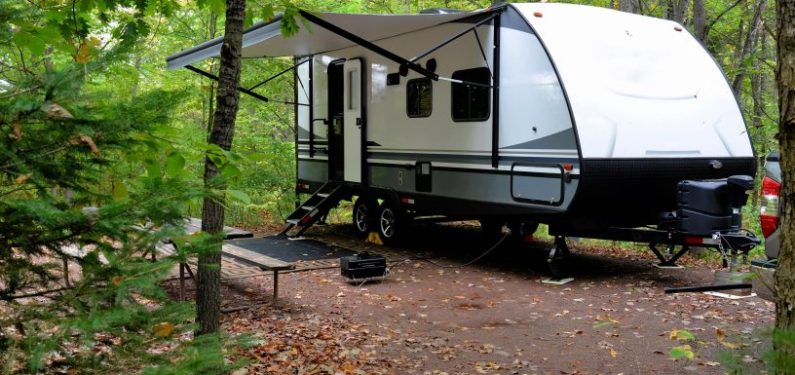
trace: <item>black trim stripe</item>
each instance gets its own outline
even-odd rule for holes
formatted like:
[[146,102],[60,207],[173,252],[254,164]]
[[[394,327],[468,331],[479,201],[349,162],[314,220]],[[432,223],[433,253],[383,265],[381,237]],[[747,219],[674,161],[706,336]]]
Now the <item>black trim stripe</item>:
[[[494,175],[514,175],[526,177],[554,177],[559,178],[561,173],[526,172],[512,172],[509,170],[487,169],[464,168],[440,166],[433,166],[433,170],[438,171],[461,172]],[[368,163],[369,166],[387,167],[405,169],[414,169],[416,164],[405,163],[407,164],[391,164],[374,162],[376,163]],[[571,175],[573,180],[579,179],[579,175]]]
[[314,56],[309,57],[309,75],[308,79],[309,91],[309,141],[309,151],[310,157],[315,155],[314,154],[314,103]]
[[[489,163],[492,156],[486,155],[454,154],[456,153],[442,154],[404,153],[376,152],[371,150],[369,154],[369,159],[386,159],[398,161],[405,160],[410,161],[423,160],[439,162],[482,162]],[[580,159],[578,157],[552,156],[548,157],[530,156],[506,156],[502,155],[499,160],[504,161],[535,162],[548,164],[571,163],[578,167]]]

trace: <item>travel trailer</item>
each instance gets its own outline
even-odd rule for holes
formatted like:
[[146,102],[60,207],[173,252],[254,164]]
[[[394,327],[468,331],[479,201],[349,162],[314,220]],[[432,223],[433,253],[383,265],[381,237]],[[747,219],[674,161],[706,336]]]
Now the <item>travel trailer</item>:
[[[355,229],[363,234],[376,230],[386,243],[410,231],[409,221],[424,217],[479,220],[489,229],[509,223],[515,233],[528,234],[540,223],[548,223],[559,250],[564,250],[566,235],[647,242],[664,265],[671,265],[692,245],[747,252],[759,241],[740,228],[740,210],[752,188],[756,161],[742,113],[720,68],[695,38],[675,22],[589,6],[562,4],[503,4],[473,12],[434,9],[411,15],[319,14],[301,11],[308,26],[289,38],[281,36],[279,18],[253,26],[243,35],[244,58],[295,57],[293,71],[297,170],[297,192],[313,195],[290,216],[284,233],[301,233],[344,199],[355,199],[353,218]],[[190,64],[220,55],[220,37],[167,58],[169,69],[185,67],[209,77],[215,77]],[[656,247],[681,247],[680,252],[661,253]],[[249,89],[242,92],[268,100]]]

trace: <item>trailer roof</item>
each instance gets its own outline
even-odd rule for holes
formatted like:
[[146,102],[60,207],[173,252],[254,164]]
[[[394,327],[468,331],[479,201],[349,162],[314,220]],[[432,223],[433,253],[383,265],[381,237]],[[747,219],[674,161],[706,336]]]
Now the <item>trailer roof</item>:
[[[282,37],[280,29],[281,15],[268,22],[261,22],[254,25],[243,33],[243,58],[260,57],[303,56],[350,47],[356,44],[320,26],[312,24],[309,28],[302,26],[298,33],[290,37]],[[316,13],[319,17],[368,41],[372,42],[391,37],[482,14],[491,12],[491,9],[477,11],[447,14],[376,15],[362,14]],[[223,37],[220,37],[167,57],[168,69],[180,68],[205,59],[219,56]]]

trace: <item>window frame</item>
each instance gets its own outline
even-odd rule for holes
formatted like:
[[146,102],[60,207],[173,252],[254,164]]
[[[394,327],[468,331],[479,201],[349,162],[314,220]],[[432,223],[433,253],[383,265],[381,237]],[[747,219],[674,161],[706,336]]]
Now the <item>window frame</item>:
[[[457,118],[455,114],[456,103],[455,98],[455,92],[457,85],[467,85],[464,83],[456,83],[451,83],[450,100],[450,109],[451,117],[454,122],[484,122],[490,120],[492,113],[492,100],[491,89],[483,87],[478,87],[486,91],[485,97],[487,98],[487,109],[484,117],[476,117]],[[492,72],[488,67],[482,66],[484,67],[479,67],[456,70],[452,73],[451,78],[466,81],[468,81],[455,76],[458,74],[474,71],[484,71],[487,75],[487,82],[470,81],[473,82],[491,86],[492,82]],[[468,102],[467,112],[471,113],[471,107]],[[471,92],[471,87],[466,89]]]
[[[406,113],[407,117],[412,118],[426,118],[431,116],[433,112],[433,82],[430,78],[426,77],[420,77],[418,78],[411,79],[406,82],[406,95],[405,99],[406,105]],[[410,105],[412,104],[409,99],[410,88],[413,83],[418,83],[421,82],[427,82],[430,88],[429,92],[430,98],[430,106],[429,110],[427,114],[422,114],[412,115],[410,109]],[[418,110],[419,108],[419,104],[418,102]]]

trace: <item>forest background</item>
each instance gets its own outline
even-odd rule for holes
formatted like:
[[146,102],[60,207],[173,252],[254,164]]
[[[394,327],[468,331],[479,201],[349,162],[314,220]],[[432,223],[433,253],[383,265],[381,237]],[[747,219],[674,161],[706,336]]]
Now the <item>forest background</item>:
[[[769,0],[625,0],[617,1],[572,1],[602,7],[610,7],[656,17],[673,19],[683,24],[701,41],[723,69],[740,104],[761,165],[765,154],[776,150],[778,116],[775,77],[775,3]],[[168,17],[156,16],[148,20],[152,32],[147,41],[137,46],[126,61],[118,63],[102,77],[96,77],[93,83],[117,99],[129,98],[152,90],[180,92],[184,95],[169,122],[164,125],[162,136],[168,140],[167,150],[160,157],[182,158],[196,182],[200,179],[206,138],[214,103],[216,83],[187,70],[165,71],[165,56],[221,35],[223,20],[222,6],[196,7],[186,1],[183,6]],[[226,216],[227,224],[257,226],[266,221],[280,222],[294,207],[295,171],[294,150],[293,107],[275,102],[264,103],[247,95],[242,95],[235,137],[234,151],[241,156],[229,184],[237,200],[230,202]],[[491,2],[480,0],[436,1],[432,0],[412,1],[377,0],[369,1],[310,1],[289,4],[316,11],[363,13],[415,13],[428,8],[478,9],[489,6]],[[243,62],[241,87],[251,87],[293,65],[291,58],[249,59]],[[289,102],[293,99],[292,75],[286,74],[255,90],[266,97]],[[195,216],[200,214],[201,200],[196,198],[184,206],[185,213]],[[218,61],[206,61],[200,68],[217,73]],[[262,19],[255,8],[248,13],[249,23]],[[124,180],[123,174],[109,179],[107,189],[113,189],[113,182]],[[757,227],[755,215],[748,214],[746,222],[753,228]],[[754,194],[748,212],[756,212],[757,201]]]
[[[97,369],[98,373],[152,364],[147,373],[201,372],[204,366],[218,366],[224,341],[206,337],[185,341],[192,331],[192,305],[169,300],[157,283],[176,262],[203,250],[207,236],[186,237],[170,230],[140,231],[141,224],[161,228],[186,216],[200,216],[203,197],[218,193],[202,183],[202,171],[205,154],[221,167],[221,180],[228,184],[226,224],[248,227],[281,222],[295,205],[293,106],[277,103],[293,99],[292,75],[286,74],[255,90],[274,101],[266,103],[242,94],[233,150],[229,152],[206,145],[215,103],[216,83],[187,70],[165,71],[165,57],[221,35],[224,23],[224,0],[0,0],[0,153],[0,280],[0,372],[34,372],[60,364],[66,368]],[[683,24],[702,42],[722,68],[742,108],[760,162],[777,145],[778,113],[775,77],[775,3],[770,0],[600,0],[575,2],[675,20]],[[295,18],[297,10],[361,13],[415,13],[428,8],[479,9],[492,4],[483,0],[438,0],[282,1],[249,0],[245,24],[271,19],[278,10],[287,12],[281,27],[288,34],[303,24]],[[244,60],[240,86],[249,88],[293,65],[292,58]],[[137,252],[166,237],[187,244],[175,258],[153,263],[141,261]],[[53,257],[80,263],[81,279],[65,283]],[[759,231],[755,213],[758,194],[754,194],[746,216],[746,225]],[[78,256],[66,250],[73,244],[101,250]],[[96,356],[97,343],[117,347],[114,355]],[[219,61],[205,61],[198,67],[217,74]],[[48,300],[39,301],[41,286],[49,286]]]
[[[701,41],[722,68],[741,106],[761,167],[765,154],[776,150],[778,116],[775,80],[775,2],[767,0],[619,0],[571,1],[571,2],[620,9],[625,11],[674,20],[683,24]],[[248,197],[229,204],[226,217],[228,224],[256,226],[270,220],[280,222],[294,208],[294,143],[292,106],[275,103],[264,103],[243,94],[237,124],[234,149],[243,155],[253,156],[240,165],[240,173],[230,184],[231,189],[244,193]],[[215,82],[185,70],[169,72],[163,70],[163,57],[218,36],[219,17],[212,11],[187,8],[161,25],[162,29],[152,36],[152,42],[140,50],[123,70],[128,76],[117,88],[119,96],[153,88],[184,91],[187,96],[170,126],[177,131],[172,145],[185,159],[197,178],[200,174],[203,147],[215,92]],[[489,6],[491,2],[482,0],[450,1],[404,1],[374,0],[345,2],[325,1],[306,1],[295,3],[298,7],[320,11],[363,13],[415,13],[427,8],[477,9]],[[293,65],[290,58],[265,60],[251,59],[244,62],[240,86],[250,87]],[[293,95],[291,75],[285,75],[256,90],[267,97],[290,101]],[[747,209],[746,226],[758,229],[756,217],[758,193],[754,195]],[[199,200],[187,205],[188,213],[195,215],[200,211]],[[209,71],[217,70],[217,62],[208,62],[202,67]]]

